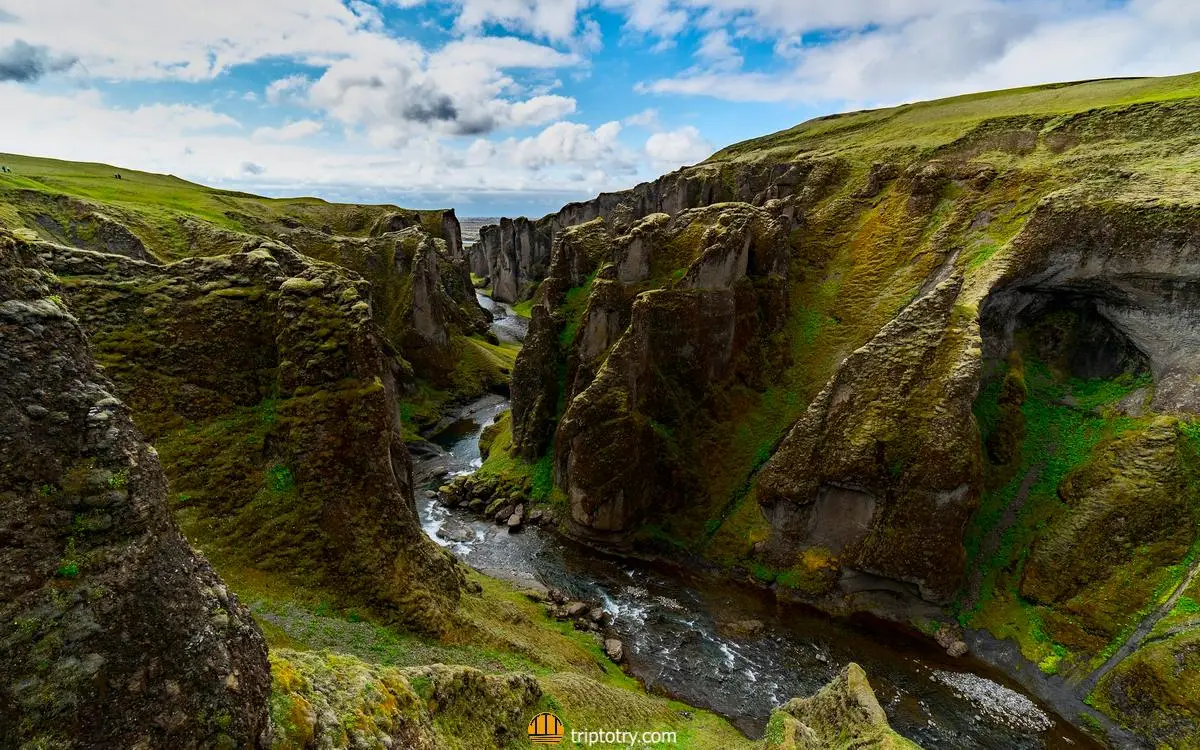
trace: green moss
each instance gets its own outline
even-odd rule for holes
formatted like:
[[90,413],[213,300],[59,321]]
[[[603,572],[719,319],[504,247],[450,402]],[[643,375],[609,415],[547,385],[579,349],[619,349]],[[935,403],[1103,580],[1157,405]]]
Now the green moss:
[[528,319],[532,318],[532,308],[536,302],[536,298],[532,298],[516,304],[512,308],[514,313],[520,317]]
[[568,352],[573,345],[583,318],[590,295],[599,271],[598,269],[590,274],[582,285],[573,288],[565,294],[562,304],[555,309],[555,314],[563,320],[564,324],[560,336],[560,349]]
[[[1147,376],[1124,375],[1112,380],[1081,380],[1054,374],[1049,366],[1033,357],[1017,353],[1009,361],[1007,370],[982,388],[974,410],[987,455],[984,497],[966,532],[967,571],[978,571],[978,595],[972,608],[959,611],[962,622],[1017,641],[1023,653],[1051,675],[1085,657],[1101,662],[1139,622],[1149,604],[1162,598],[1161,570],[1146,570],[1146,553],[1140,553],[1093,586],[1114,587],[1111,594],[1099,589],[1080,594],[1101,607],[1090,609],[1091,620],[1082,622],[1076,599],[1051,606],[1027,601],[1021,592],[1031,552],[1045,534],[1057,533],[1052,522],[1071,512],[1063,499],[1063,487],[1079,481],[1080,471],[1102,460],[1104,447],[1126,435],[1139,435],[1149,422],[1115,415],[1113,406],[1131,392],[1150,384]],[[1095,630],[1104,622],[1114,636],[1111,647],[1102,650],[1095,642]],[[1021,503],[1010,526],[1001,526],[1014,502]],[[1050,577],[1060,581],[1069,573],[1061,570]]]

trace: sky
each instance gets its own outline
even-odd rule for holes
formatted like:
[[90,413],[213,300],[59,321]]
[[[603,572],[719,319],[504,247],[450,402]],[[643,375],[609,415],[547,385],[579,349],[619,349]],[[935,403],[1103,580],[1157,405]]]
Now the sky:
[[106,163],[176,175],[206,184],[276,196],[315,195],[332,200],[457,209],[460,216],[541,215],[572,201],[623,188],[705,159],[722,146],[787,128],[817,115],[998,88],[1100,77],[1173,74],[1200,70],[1200,3],[1195,0],[197,0],[0,0],[0,151]]

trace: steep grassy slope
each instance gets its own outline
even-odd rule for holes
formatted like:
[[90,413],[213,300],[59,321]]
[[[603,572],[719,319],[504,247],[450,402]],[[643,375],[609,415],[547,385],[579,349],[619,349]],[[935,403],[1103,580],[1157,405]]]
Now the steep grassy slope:
[[[548,457],[580,535],[596,537],[586,477],[620,477],[646,460],[638,445],[671,462],[670,486],[688,490],[619,528],[626,539],[698,552],[784,592],[838,611],[869,610],[900,618],[941,605],[944,625],[980,627],[1019,642],[1023,653],[1095,705],[1155,742],[1186,745],[1200,737],[1195,701],[1178,703],[1179,686],[1161,665],[1193,658],[1185,589],[1195,581],[1200,499],[1193,435],[1200,404],[1200,151],[1200,76],[1087,82],[990,93],[823,118],[724,150],[702,164],[629,191],[570,206],[538,225],[554,232],[549,275],[535,297],[531,342],[542,324],[551,356],[518,360],[514,404],[510,450],[494,450],[484,471],[531,478]],[[667,394],[688,404],[668,415],[628,398],[651,382],[668,383],[704,357],[715,319],[697,329],[685,313],[653,319],[609,314],[680,289],[718,236],[699,229],[656,242],[654,228],[708,205],[730,226],[741,209],[728,201],[753,204],[784,225],[788,246],[785,314],[756,373]],[[636,440],[600,440],[596,457],[562,461],[564,439],[609,434],[620,420],[646,427]],[[573,219],[601,218],[612,247],[600,262],[581,265],[578,236]],[[726,319],[735,331],[774,330],[777,308]],[[627,342],[671,339],[679,356],[695,358],[684,367],[652,346],[631,358]],[[651,282],[622,279],[622,262],[648,252]],[[530,415],[551,421],[540,453],[526,450]],[[582,334],[603,312],[603,346]],[[577,389],[575,363],[584,363],[595,387]],[[771,246],[757,237],[747,240],[751,257]],[[609,498],[628,498],[646,486],[635,482]],[[600,382],[621,398],[598,402]],[[599,277],[575,271],[600,266]]]
[[171,176],[129,170],[102,164],[72,162],[0,153],[0,163],[11,171],[0,174],[0,222],[12,229],[24,228],[50,240],[73,245],[94,240],[95,221],[87,221],[87,215],[95,211],[125,226],[141,241],[152,256],[164,261],[188,257],[227,253],[247,238],[236,235],[268,235],[281,229],[308,227],[332,235],[365,238],[392,220],[394,229],[420,225],[436,237],[443,237],[443,211],[411,211],[389,206],[363,206],[330,203],[316,198],[274,199],[210,188]]

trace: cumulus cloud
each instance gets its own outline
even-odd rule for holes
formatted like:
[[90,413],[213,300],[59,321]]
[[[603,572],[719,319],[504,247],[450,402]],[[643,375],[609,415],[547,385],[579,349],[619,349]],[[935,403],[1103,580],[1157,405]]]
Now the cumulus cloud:
[[[972,0],[951,4],[911,0],[893,3],[810,3],[806,0],[694,0],[717,13],[761,24],[754,33],[778,37],[776,65],[767,69],[747,70],[711,65],[638,86],[644,92],[709,96],[735,101],[884,104],[1056,80],[1179,73],[1200,67],[1200,9],[1189,0],[1132,0],[1124,4],[1096,2],[1051,2]],[[824,44],[797,43],[783,32],[794,33],[826,28],[837,32]],[[799,3],[806,12],[795,12]]]
[[645,143],[645,152],[658,168],[675,168],[696,163],[704,160],[714,152],[712,144],[703,138],[699,130],[692,126],[686,126],[677,130],[652,134]]
[[512,30],[523,31],[552,40],[563,41],[570,39],[579,25],[578,16],[580,8],[587,3],[579,0],[458,0],[460,11],[456,24],[460,30],[475,31],[487,24],[492,23]]
[[431,55],[411,44],[378,59],[350,59],[334,62],[308,90],[307,103],[346,125],[362,127],[375,144],[397,144],[426,131],[456,136],[485,134],[502,127],[520,127],[545,123],[575,111],[575,101],[567,97],[543,94],[515,100],[504,95],[513,83],[496,65],[496,60],[507,67],[554,67],[574,60],[568,56],[521,40],[461,40]]
[[271,127],[267,126],[256,128],[251,135],[256,140],[282,142],[300,140],[315,135],[323,130],[323,124],[313,120],[301,120],[278,127]]
[[39,80],[47,74],[66,71],[76,64],[77,58],[73,56],[58,56],[53,54],[48,47],[32,45],[18,38],[7,46],[0,49],[0,81],[11,81],[27,83]]
[[512,159],[515,164],[535,170],[550,166],[595,166],[606,165],[616,167],[627,167],[628,159],[620,150],[618,139],[622,128],[619,122],[608,122],[593,130],[586,125],[560,121],[548,127],[535,136],[519,141],[511,141],[504,145],[511,150]]
[[743,58],[732,44],[730,33],[726,29],[722,28],[710,32],[705,35],[697,49],[696,55],[713,66],[736,69],[742,66]]
[[303,96],[312,82],[307,76],[295,74],[271,82],[265,89],[264,94],[268,103],[277,105],[283,103],[294,103],[302,100]]
[[[334,145],[308,143],[302,138],[264,138],[265,131],[241,128],[236,120],[208,108],[180,106],[123,107],[114,105],[93,89],[54,94],[11,83],[0,83],[0,101],[23,116],[0,118],[0,142],[10,151],[84,161],[96,161],[183,176],[206,184],[274,195],[318,194],[326,198],[357,201],[392,201],[415,206],[466,206],[486,195],[489,207],[520,195],[520,203],[536,213],[607,190],[621,189],[655,175],[637,168],[647,163],[645,157],[622,145],[616,123],[594,129],[572,123],[556,123],[527,138],[498,141],[478,138],[462,149],[433,136],[417,137],[382,151],[367,141],[352,139]],[[272,136],[290,126],[271,128]]]

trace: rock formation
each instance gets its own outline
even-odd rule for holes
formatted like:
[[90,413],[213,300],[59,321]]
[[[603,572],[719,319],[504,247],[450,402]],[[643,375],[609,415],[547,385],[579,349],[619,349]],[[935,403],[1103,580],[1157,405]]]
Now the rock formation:
[[409,458],[400,434],[395,377],[406,368],[374,322],[368,284],[360,277],[333,265],[310,260],[286,246],[258,240],[236,254],[157,265],[50,245],[38,247],[60,280],[58,289],[80,320],[123,401],[131,405],[134,420],[162,451],[180,507],[210,542],[225,546],[231,559],[306,580],[335,584],[334,589],[362,599],[384,616],[436,631],[458,598],[458,583],[453,563],[424,536],[417,521]]
[[[651,508],[666,508],[684,502],[695,483],[678,449],[692,437],[692,427],[714,417],[715,392],[730,381],[751,382],[772,351],[770,341],[786,315],[787,221],[742,203],[685,211],[673,219],[661,214],[649,217],[622,236],[613,237],[600,219],[565,231],[555,245],[554,257],[513,382],[513,441],[520,456],[537,457],[553,438],[556,480],[570,499],[572,529],[581,536],[617,540],[640,527]],[[556,431],[553,423],[559,401],[563,409]]]
[[265,643],[249,612],[181,536],[167,507],[167,483],[157,455],[133,426],[128,409],[94,363],[81,326],[56,292],[56,281],[34,247],[0,231],[0,631],[0,745],[7,747],[254,747],[265,737],[270,679]]
[[734,201],[763,205],[770,200],[790,194],[805,181],[822,182],[834,177],[829,164],[815,165],[816,174],[811,174],[814,164],[765,164],[747,168],[741,165],[728,170],[722,165],[706,164],[678,171],[626,191],[603,194],[590,201],[569,204],[559,211],[534,222],[526,218],[502,219],[500,223],[482,228],[479,240],[468,253],[472,273],[490,278],[494,299],[512,303],[529,298],[548,271],[552,258],[553,243],[564,229],[601,218],[616,234],[623,234],[642,218],[658,213],[673,216],[687,209]]
[[811,697],[793,699],[774,713],[767,729],[766,750],[919,750],[918,746],[892,730],[862,668],[852,662],[832,681]]
[[536,680],[527,674],[487,675],[471,668],[440,665],[403,669],[368,664],[350,656],[283,651],[271,654],[275,683],[273,702],[276,746],[305,748],[390,746],[414,750],[439,750],[446,747],[499,748],[512,747],[526,737],[526,726],[543,691]]
[[978,455],[962,448],[975,442],[977,433],[971,412],[980,370],[977,335],[952,319],[962,279],[948,279],[886,326],[872,342],[852,354],[789,434],[759,476],[759,500],[773,528],[774,555],[786,563],[801,549],[822,548],[841,561],[841,566],[916,585],[925,598],[946,602],[956,593],[964,561],[960,539],[978,499],[982,478]]

